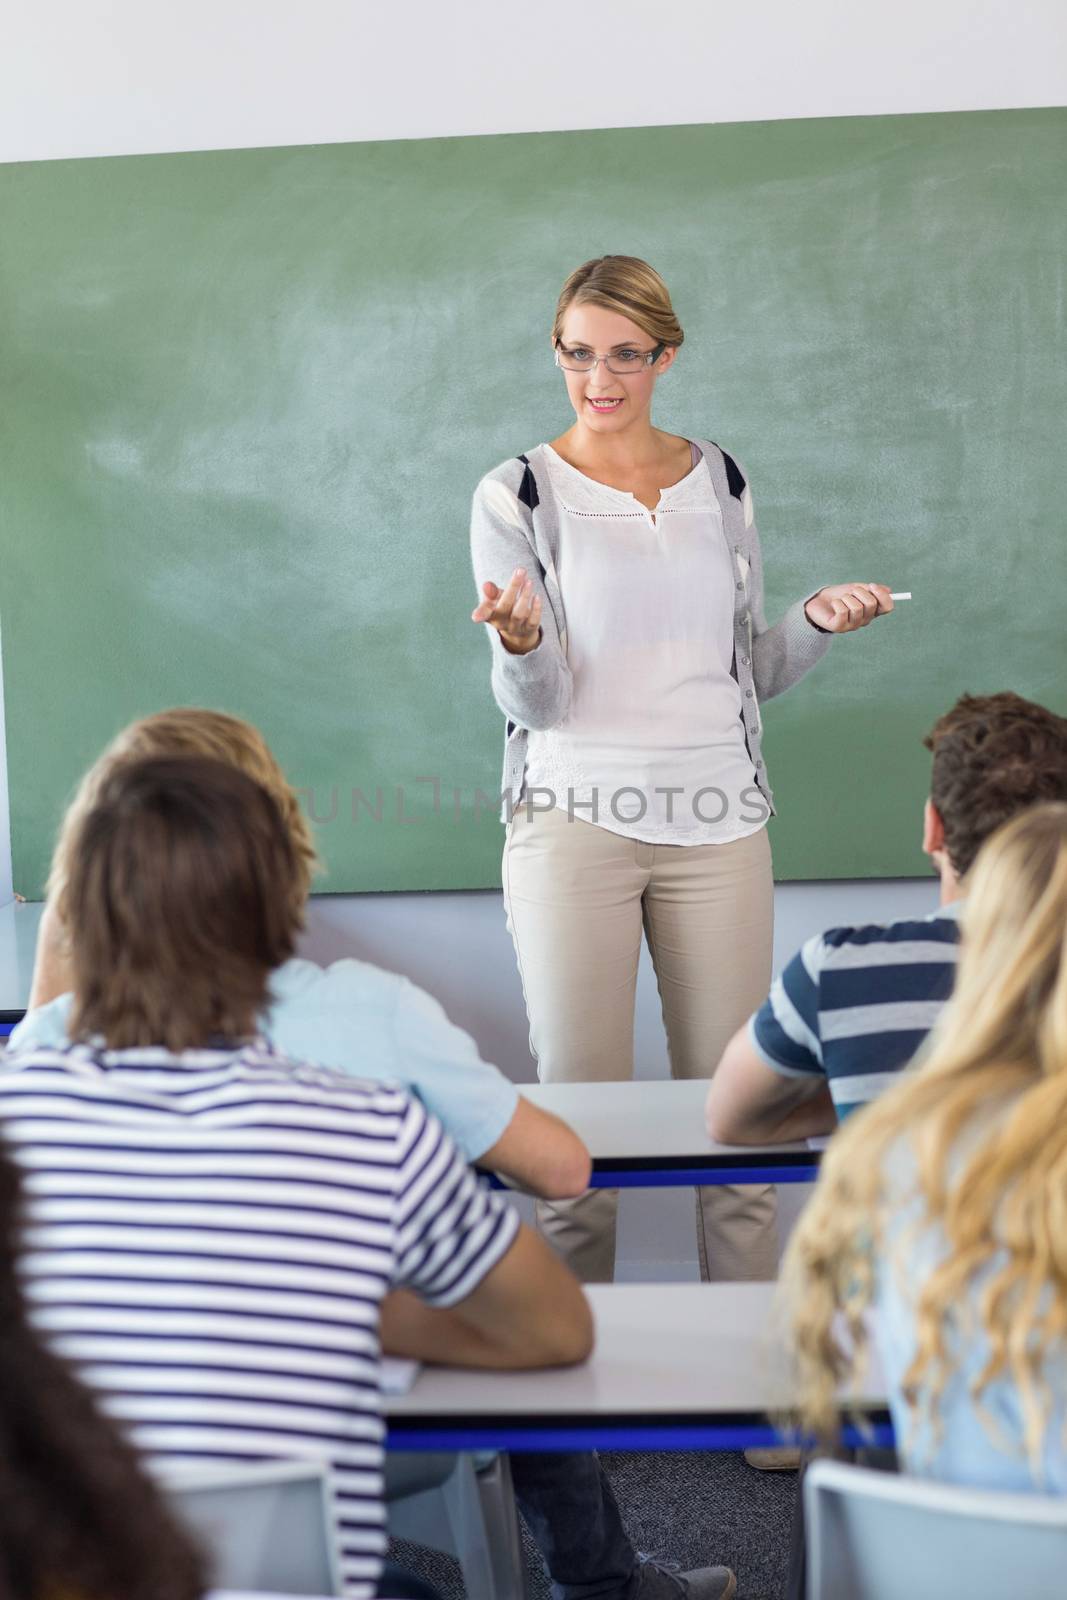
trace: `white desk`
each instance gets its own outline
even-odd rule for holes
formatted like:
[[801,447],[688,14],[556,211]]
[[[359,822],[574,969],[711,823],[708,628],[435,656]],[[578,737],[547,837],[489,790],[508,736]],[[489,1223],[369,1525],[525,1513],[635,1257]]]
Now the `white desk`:
[[708,1138],[703,1124],[707,1082],[662,1080],[521,1086],[522,1092],[532,1103],[563,1118],[585,1142],[593,1158],[593,1187],[648,1187],[705,1185],[719,1183],[811,1182],[816,1177],[819,1155],[805,1141],[762,1148],[718,1144]]
[[[719,1183],[767,1183],[812,1182],[817,1172],[819,1155],[804,1142],[759,1148],[715,1144],[704,1132],[705,1081],[666,1081],[591,1084],[523,1085],[522,1092],[531,1102],[559,1115],[582,1137],[593,1157],[592,1187],[648,1187],[705,1185]],[[0,1036],[8,1033],[21,1016],[28,997],[42,904],[10,904],[0,908]]]
[[[409,1394],[385,1398],[390,1449],[468,1450],[484,1448],[540,1450],[619,1449],[739,1449],[777,1439],[767,1416],[788,1404],[791,1393],[782,1340],[773,1334],[773,1284],[658,1284],[600,1285],[587,1289],[596,1320],[597,1342],[592,1358],[581,1366],[532,1373],[424,1367]],[[881,1377],[873,1360],[861,1383],[847,1398],[871,1415],[879,1442],[889,1442],[890,1433]]]

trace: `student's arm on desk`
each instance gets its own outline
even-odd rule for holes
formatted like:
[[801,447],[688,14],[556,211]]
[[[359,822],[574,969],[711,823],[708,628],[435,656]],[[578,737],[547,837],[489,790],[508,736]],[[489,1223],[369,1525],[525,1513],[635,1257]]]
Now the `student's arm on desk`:
[[[575,1197],[588,1189],[591,1162],[583,1144],[564,1122],[528,1102],[498,1068],[483,1060],[473,1039],[450,1020],[436,999],[399,976],[377,973],[378,983],[387,982],[393,992],[394,1077],[411,1085],[423,1101],[453,1135],[469,1161],[499,1174],[516,1186],[545,1200]],[[330,970],[340,972],[343,962]]]
[[834,1131],[838,1121],[824,1075],[785,1075],[773,1069],[757,1052],[747,1023],[731,1039],[711,1081],[704,1111],[707,1131],[712,1140],[728,1144],[751,1145],[784,1143]]
[[509,1180],[519,1189],[544,1199],[560,1199],[578,1196],[588,1190],[592,1167],[588,1150],[575,1132],[558,1117],[537,1107],[520,1094],[515,1112],[500,1138],[478,1160],[478,1165]]
[[406,1288],[392,1291],[382,1303],[380,1327],[383,1352],[435,1364],[502,1369],[540,1368],[574,1364],[587,1358],[593,1349],[594,1331],[591,1310],[578,1281],[537,1235],[523,1225],[504,1256],[467,1298],[450,1308],[431,1308]]

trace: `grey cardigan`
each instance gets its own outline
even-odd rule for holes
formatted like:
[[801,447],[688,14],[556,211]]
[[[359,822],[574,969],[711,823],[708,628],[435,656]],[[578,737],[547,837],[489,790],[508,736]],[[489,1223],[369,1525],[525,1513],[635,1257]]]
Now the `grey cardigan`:
[[[516,566],[525,567],[542,602],[542,637],[538,647],[524,655],[509,654],[494,628],[486,627],[492,654],[491,686],[496,702],[507,719],[502,787],[503,813],[506,820],[521,795],[529,731],[553,728],[565,719],[571,703],[572,678],[567,659],[567,626],[556,566],[559,542],[557,509],[541,445],[524,456],[507,461],[482,478],[474,495],[471,531],[472,560],[478,593],[487,579],[504,588]],[[760,791],[773,813],[773,798],[762,754],[759,702],[785,692],[827,652],[832,638],[808,622],[800,599],[770,628],[765,621],[761,552],[747,481],[736,461],[713,442],[694,441],[707,462],[722,513],[725,536],[732,550],[735,576],[733,674],[741,690],[745,739]]]

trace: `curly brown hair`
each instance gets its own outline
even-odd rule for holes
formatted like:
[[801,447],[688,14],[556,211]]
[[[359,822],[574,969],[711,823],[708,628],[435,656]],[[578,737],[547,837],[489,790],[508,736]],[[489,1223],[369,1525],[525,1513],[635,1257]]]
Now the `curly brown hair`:
[[206,1565],[198,1549],[173,1519],[134,1452],[96,1406],[91,1395],[65,1363],[45,1347],[29,1323],[17,1275],[20,1198],[16,1168],[0,1148],[0,1600],[51,1600],[60,1595],[92,1600],[198,1600],[207,1587]]
[[1067,801],[1067,719],[1010,691],[986,696],[963,695],[952,708],[938,719],[923,742],[933,755],[930,797],[943,822],[946,850],[957,879],[967,875],[984,841],[1018,813],[1037,803]]

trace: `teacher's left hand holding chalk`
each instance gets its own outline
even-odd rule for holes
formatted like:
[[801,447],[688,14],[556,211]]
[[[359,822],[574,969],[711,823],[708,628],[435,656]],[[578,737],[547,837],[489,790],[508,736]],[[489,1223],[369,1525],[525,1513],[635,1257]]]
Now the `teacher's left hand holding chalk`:
[[824,587],[805,602],[805,614],[810,623],[824,632],[836,634],[851,632],[868,625],[877,618],[893,611],[895,597],[885,584],[855,582]]

